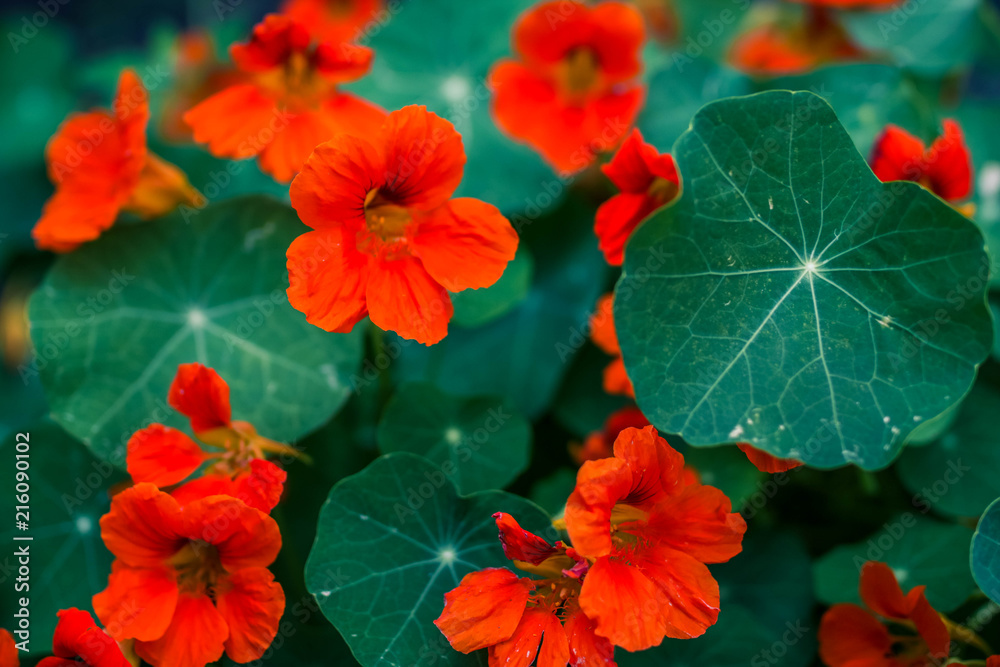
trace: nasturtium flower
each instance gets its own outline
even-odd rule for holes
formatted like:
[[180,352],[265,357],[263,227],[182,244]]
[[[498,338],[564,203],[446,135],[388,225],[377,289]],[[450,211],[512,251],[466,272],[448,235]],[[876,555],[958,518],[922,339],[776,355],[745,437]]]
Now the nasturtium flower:
[[149,98],[140,78],[133,70],[125,69],[120,76],[116,95],[110,111],[96,110],[69,116],[48,143],[45,156],[49,178],[55,185],[55,192],[45,204],[41,217],[31,232],[38,248],[60,252],[69,252],[85,242],[93,240],[113,225],[120,212],[126,212],[149,218],[164,214],[179,204],[199,204],[203,199],[178,168],[153,154],[147,149],[146,130],[149,118]]
[[461,181],[465,159],[461,137],[450,122],[415,105],[391,113],[378,131],[365,136],[342,135],[317,147],[290,187],[291,202],[303,222],[314,230],[296,238],[287,251],[289,279],[288,297],[293,307],[305,313],[309,322],[328,331],[347,332],[367,314],[376,326],[430,346],[444,338],[453,310],[449,292],[488,287],[497,281],[515,254],[519,238],[507,219],[494,206],[472,198],[450,198]]
[[647,216],[660,207],[670,202],[679,194],[680,180],[673,158],[668,154],[660,154],[654,146],[645,142],[639,130],[635,129],[625,140],[610,161],[600,168],[620,191],[605,202],[598,208],[595,221],[595,232],[599,240],[599,246],[609,264],[618,266],[622,264],[625,245],[631,234]]
[[874,144],[869,162],[874,173],[883,182],[905,180],[917,182],[946,201],[953,202],[966,198],[970,194],[972,186],[972,168],[970,152],[959,124],[950,118],[942,122],[944,133],[936,139],[929,148],[919,139],[901,128],[890,124],[883,131]]
[[589,434],[582,444],[571,445],[570,452],[574,460],[580,465],[585,461],[612,457],[614,443],[621,431],[627,428],[642,428],[650,424],[644,415],[637,407],[628,406],[613,413],[605,420],[602,430]]
[[168,393],[169,405],[189,418],[192,430],[200,441],[212,449],[206,451],[182,431],[155,423],[133,434],[127,445],[126,466],[135,483],[150,483],[162,488],[180,484],[204,464],[209,463],[203,476],[187,482],[171,493],[183,504],[208,495],[230,495],[261,511],[269,512],[279,501],[287,474],[265,458],[266,452],[299,456],[298,450],[259,435],[250,423],[232,420],[228,385],[214,370],[199,363],[181,364]]
[[579,470],[576,486],[568,500],[563,519],[574,551],[591,563],[583,581],[579,599],[581,610],[595,623],[595,633],[632,652],[660,644],[664,638],[691,638],[701,636],[717,619],[719,611],[719,587],[705,564],[725,562],[741,551],[746,524],[739,514],[731,512],[731,502],[719,489],[701,484],[685,470],[683,456],[669,446],[651,425],[642,429],[628,428],[620,433],[614,445],[614,457],[584,463]]
[[270,516],[232,497],[220,495],[206,497],[183,505],[151,484],[141,483],[114,496],[109,513],[100,520],[103,541],[115,557],[107,588],[93,597],[93,606],[102,623],[117,640],[133,639],[136,654],[156,667],[202,667],[221,658],[224,652],[238,664],[259,659],[274,639],[285,604],[284,592],[268,569],[282,547],[278,526]]
[[608,293],[601,297],[590,319],[591,339],[602,351],[615,358],[605,367],[603,374],[603,387],[605,392],[615,395],[623,395],[634,398],[634,389],[626,371],[616,333],[613,316],[613,293]]
[[752,74],[773,75],[805,72],[827,63],[854,60],[863,56],[863,52],[852,42],[844,29],[824,7],[808,7],[801,21],[787,22],[781,20],[755,27],[736,38],[729,50],[728,59],[733,66]]
[[776,457],[747,443],[739,443],[737,446],[748,458],[751,463],[759,470],[766,473],[777,473],[784,472],[802,466],[802,462],[795,459],[783,458]]
[[0,667],[18,667],[19,663],[19,650],[16,645],[16,641],[10,631],[0,627]]
[[[53,638],[53,657],[48,657],[38,662],[37,667],[131,667],[117,642],[96,624],[90,613],[74,608],[58,611],[58,621]],[[9,667],[9,663],[3,661],[0,654],[0,666]]]
[[371,23],[383,6],[382,0],[286,0],[280,9],[280,14],[287,16],[298,22],[308,26],[319,41],[337,43],[358,41],[363,37],[366,27]]
[[495,514],[505,555],[520,569],[545,578],[539,579],[523,577],[506,568],[489,568],[466,575],[457,587],[445,595],[445,608],[435,623],[456,650],[467,653],[487,647],[490,667],[527,667],[534,662],[540,667],[563,667],[567,665],[606,665],[614,667],[613,647],[609,641],[595,633],[595,625],[581,610],[578,599],[588,563],[559,541],[554,546],[542,538],[521,528],[510,514]]
[[[868,667],[927,667],[944,663],[949,655],[951,639],[947,623],[927,600],[924,586],[917,586],[904,595],[891,568],[885,563],[870,561],[862,565],[859,590],[865,608],[854,604],[836,604],[823,615],[818,633],[820,658],[827,667],[852,667],[859,664]],[[903,632],[891,632],[882,622],[890,622]]]
[[233,85],[209,97],[187,112],[183,118],[192,127],[195,141],[208,144],[209,152],[218,157],[244,159],[257,156],[262,170],[282,182],[287,182],[298,172],[315,146],[342,132],[366,134],[376,131],[385,117],[384,111],[367,101],[338,89],[338,85],[362,77],[370,68],[373,55],[369,48],[345,43],[315,42],[308,26],[284,16],[271,14],[255,27],[250,42],[231,46],[230,53],[237,67],[249,76],[247,82]]
[[607,1],[589,6],[575,0],[556,0],[537,5],[521,16],[514,28],[512,41],[516,59],[506,59],[495,64],[489,75],[489,84],[493,92],[492,109],[497,125],[513,137],[531,146],[560,172],[574,172],[589,166],[597,152],[612,150],[621,140],[634,121],[644,99],[644,89],[637,79],[641,71],[640,50],[646,37],[642,16],[636,8],[623,2]]

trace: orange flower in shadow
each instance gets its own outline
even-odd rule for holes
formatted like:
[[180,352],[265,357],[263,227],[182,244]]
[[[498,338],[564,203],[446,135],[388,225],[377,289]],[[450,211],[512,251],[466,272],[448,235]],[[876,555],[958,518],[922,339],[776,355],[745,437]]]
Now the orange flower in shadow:
[[386,116],[384,111],[370,103],[338,89],[338,85],[361,77],[369,70],[373,55],[370,49],[345,43],[314,43],[308,27],[285,16],[269,15],[255,27],[249,43],[234,45],[230,51],[237,67],[248,75],[248,82],[231,86],[204,100],[185,114],[184,119],[192,128],[196,142],[207,143],[211,153],[218,157],[244,159],[257,156],[262,170],[282,182],[290,181],[300,169],[315,146],[342,132],[365,134],[376,131]]
[[[891,569],[885,563],[870,561],[862,566],[860,578],[860,594],[865,607],[852,604],[836,604],[823,615],[818,635],[820,644],[819,652],[823,663],[829,667],[852,667],[859,664],[868,667],[929,667],[943,663],[949,655],[951,639],[946,621],[932,608],[925,595],[925,586],[917,586],[904,595]],[[899,628],[899,633],[891,633],[880,618]]]
[[852,43],[846,32],[826,8],[817,4],[807,7],[802,19],[791,23],[781,21],[758,26],[741,35],[733,42],[728,55],[729,62],[737,68],[752,74],[763,75],[779,75],[805,72],[827,63],[854,60],[863,57],[864,53]]
[[629,406],[616,411],[607,418],[601,431],[591,433],[582,444],[570,445],[570,454],[577,463],[581,465],[584,461],[601,459],[613,456],[613,445],[620,432],[627,428],[642,428],[650,424],[643,414],[637,407]]
[[618,144],[634,121],[644,98],[644,89],[637,79],[642,67],[639,57],[645,34],[642,16],[634,6],[609,0],[589,7],[575,0],[557,0],[538,5],[521,16],[514,28],[513,46],[517,59],[499,61],[490,72],[489,81],[493,92],[492,109],[497,124],[512,137],[529,145],[561,172],[576,172],[592,163],[597,152],[611,150]]
[[450,198],[462,179],[465,157],[462,140],[451,123],[421,107],[409,106],[391,113],[378,131],[366,136],[342,135],[317,147],[290,188],[291,203],[304,223],[315,230],[298,237],[287,250],[291,306],[305,313],[309,322],[328,331],[348,331],[367,314],[376,326],[430,346],[445,337],[453,309],[448,293],[490,286],[498,280],[515,253],[519,238],[507,219],[493,206],[473,198]]
[[946,201],[954,202],[968,197],[972,189],[972,169],[971,156],[961,128],[955,120],[945,119],[942,123],[944,132],[927,148],[922,141],[899,127],[891,124],[887,126],[874,144],[869,162],[874,173],[883,182],[905,180],[917,182]]
[[604,370],[603,379],[603,388],[608,394],[623,395],[634,398],[634,388],[626,372],[614,325],[613,312],[613,293],[608,293],[599,300],[596,308],[590,319],[591,339],[599,348],[607,354],[615,357]]
[[149,97],[140,79],[131,69],[122,72],[111,111],[98,110],[69,116],[46,146],[46,160],[49,177],[56,187],[32,233],[38,248],[67,253],[85,242],[93,240],[113,225],[119,213],[125,211],[146,218],[162,215],[181,203],[198,205],[204,200],[179,169],[148,151],[146,141],[146,128],[149,118]]

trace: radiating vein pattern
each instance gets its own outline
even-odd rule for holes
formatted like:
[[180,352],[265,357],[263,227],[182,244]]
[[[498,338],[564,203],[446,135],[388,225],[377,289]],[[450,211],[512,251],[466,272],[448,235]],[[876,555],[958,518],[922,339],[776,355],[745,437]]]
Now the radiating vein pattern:
[[479,568],[507,566],[491,514],[498,511],[514,514],[529,530],[542,531],[550,522],[541,510],[524,499],[499,491],[485,491],[462,498],[438,466],[411,453],[394,453],[381,457],[362,472],[336,484],[322,510],[317,529],[317,538],[306,567],[306,584],[325,614],[343,636],[360,663],[366,667],[399,667],[412,664],[413,656],[420,655],[430,663],[452,665],[479,665],[483,656],[456,653],[432,622],[442,611],[444,594],[458,585],[464,575]]
[[290,442],[327,420],[345,400],[362,351],[358,334],[328,334],[310,324],[286,303],[285,248],[303,228],[292,210],[268,199],[254,198],[217,204],[199,213],[189,224],[177,215],[147,224],[124,226],[60,259],[30,304],[30,318],[38,359],[32,368],[41,374],[54,418],[101,457],[123,466],[125,442],[132,433],[154,421],[180,427],[186,423],[166,403],[167,391],[179,364],[197,361],[214,367],[230,385],[234,418],[251,421],[267,436]]
[[745,441],[777,455],[798,458],[821,468],[852,462],[869,469],[887,465],[914,427],[956,403],[969,389],[977,366],[987,357],[992,333],[983,293],[989,268],[983,240],[975,225],[915,183],[879,183],[826,102],[811,93],[773,92],[716,102],[702,109],[673,149],[683,180],[683,197],[645,222],[628,245],[623,276],[616,290],[615,317],[626,366],[644,412],[662,431],[681,434],[695,446]]

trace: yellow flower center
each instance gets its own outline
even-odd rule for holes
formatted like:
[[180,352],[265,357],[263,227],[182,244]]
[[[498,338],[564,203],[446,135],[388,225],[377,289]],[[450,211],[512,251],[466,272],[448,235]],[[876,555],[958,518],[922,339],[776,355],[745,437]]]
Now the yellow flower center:
[[213,594],[219,582],[225,574],[217,548],[210,543],[200,540],[191,540],[169,560],[170,564],[175,570],[179,587],[183,592]]
[[384,242],[391,242],[404,240],[408,228],[412,221],[412,216],[407,208],[390,203],[379,194],[379,190],[377,188],[370,191],[365,198],[364,212],[367,229]]
[[596,55],[591,49],[584,47],[578,47],[571,50],[563,62],[563,85],[570,96],[579,97],[591,92],[596,86],[599,75],[599,65]]

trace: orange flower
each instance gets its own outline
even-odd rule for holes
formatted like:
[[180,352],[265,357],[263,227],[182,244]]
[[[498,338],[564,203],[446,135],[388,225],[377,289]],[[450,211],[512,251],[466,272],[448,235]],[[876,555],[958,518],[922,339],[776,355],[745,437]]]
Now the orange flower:
[[718,618],[720,589],[705,564],[724,562],[740,552],[746,525],[740,514],[731,513],[731,501],[718,489],[698,483],[691,474],[685,474],[683,457],[666,443],[651,425],[641,429],[630,428],[622,431],[615,442],[613,458],[585,462],[578,473],[576,486],[565,509],[565,525],[576,553],[592,562],[584,578],[579,600],[581,609],[595,624],[595,633],[632,652],[660,644],[664,637],[685,638],[701,636]]
[[622,264],[625,245],[631,234],[645,218],[657,209],[673,200],[679,194],[680,181],[673,159],[669,154],[660,154],[652,145],[645,143],[639,130],[635,129],[626,139],[608,164],[602,166],[600,170],[622,191],[599,206],[596,215],[595,228],[600,248],[609,264],[618,266]]
[[895,125],[888,125],[874,144],[870,161],[872,170],[881,181],[909,180],[919,183],[943,199],[952,202],[966,198],[972,190],[972,169],[970,152],[959,124],[955,120],[947,119],[942,122],[944,134],[940,136],[927,149],[922,141]]
[[19,652],[14,637],[7,629],[0,628],[0,667],[19,667]]
[[183,505],[151,484],[141,483],[113,497],[109,513],[100,520],[103,541],[115,557],[107,588],[93,597],[94,611],[117,640],[134,639],[136,654],[156,667],[201,667],[220,658],[224,652],[237,663],[259,659],[275,637],[285,604],[284,591],[267,569],[281,548],[281,537],[276,523],[267,515],[229,496],[211,496]]
[[644,88],[635,80],[641,71],[640,52],[645,36],[642,16],[634,6],[609,0],[589,7],[575,0],[556,0],[538,5],[521,16],[514,28],[512,45],[518,60],[502,60],[493,67],[488,79],[493,93],[492,107],[496,123],[511,136],[530,145],[562,173],[578,171],[593,162],[596,152],[613,149],[636,118],[644,97]]
[[789,25],[782,23],[770,23],[754,28],[738,37],[730,48],[729,61],[737,68],[755,74],[773,75],[805,72],[826,63],[856,59],[864,54],[852,43],[844,30],[823,7],[810,6],[803,21]]
[[280,13],[310,28],[320,41],[336,43],[345,42],[357,42],[362,38],[365,27],[382,8],[383,0],[286,0],[281,8]]
[[[948,656],[950,648],[949,629],[944,619],[934,610],[926,599],[924,586],[917,586],[904,596],[892,570],[885,563],[869,561],[861,569],[859,590],[866,609],[854,604],[836,604],[823,615],[818,635],[820,656],[825,665],[832,667],[863,665],[867,667],[921,667],[942,664]],[[915,632],[899,635],[891,634],[878,617]]]
[[561,542],[551,545],[542,538],[522,529],[510,514],[495,514],[506,556],[519,568],[547,577],[539,580],[519,576],[506,568],[491,568],[467,574],[457,587],[445,595],[445,607],[435,624],[455,649],[465,654],[488,647],[490,667],[527,667],[537,658],[537,667],[563,667],[568,663],[574,665],[607,665],[614,667],[613,647],[608,640],[596,634],[594,624],[579,607],[580,578],[586,570],[586,563]]
[[202,478],[190,481],[173,491],[173,495],[182,505],[209,495],[230,495],[261,511],[268,512],[279,502],[287,474],[276,465],[264,459],[265,452],[300,455],[298,450],[260,436],[251,424],[243,421],[232,421],[228,386],[214,370],[199,363],[181,364],[169,391],[168,402],[175,409],[189,418],[192,430],[202,442],[221,451],[205,452],[196,442],[179,430],[155,423],[133,434],[127,445],[127,468],[135,483],[150,483],[161,488],[175,485],[187,478],[206,462],[212,462]]
[[337,85],[362,77],[370,69],[372,50],[360,46],[326,43],[314,45],[308,27],[285,16],[269,15],[255,27],[249,43],[233,45],[230,52],[237,67],[250,76],[248,82],[228,87],[205,100],[186,113],[183,119],[192,127],[196,142],[208,143],[210,152],[217,157],[243,159],[258,156],[261,169],[279,181],[289,181],[300,169],[315,146],[341,132],[369,133],[376,131],[386,115],[381,109],[353,95],[339,91]]
[[768,473],[778,473],[787,471],[803,465],[803,463],[797,460],[776,457],[747,443],[741,443],[736,446],[749,458],[747,459],[760,471]]
[[290,188],[291,203],[304,223],[315,230],[298,237],[288,249],[289,301],[314,324],[328,331],[347,332],[368,313],[374,325],[430,346],[444,338],[453,310],[448,292],[487,287],[497,281],[516,252],[519,237],[497,208],[473,198],[449,199],[461,181],[465,158],[462,140],[451,123],[421,107],[409,106],[390,114],[379,131],[364,137],[343,135],[318,146]]
[[38,248],[67,253],[85,242],[93,240],[113,225],[119,213],[125,211],[146,218],[162,215],[181,203],[198,204],[203,200],[181,171],[148,151],[145,134],[149,116],[148,94],[139,78],[132,70],[126,69],[121,73],[117,93],[110,112],[102,110],[70,115],[46,146],[46,160],[49,178],[55,185],[55,192],[45,205],[42,215],[31,233]]
[[613,456],[613,445],[620,432],[627,428],[641,428],[650,424],[638,407],[629,406],[621,409],[610,415],[605,422],[602,430],[590,434],[582,445],[571,445],[570,452],[575,461],[580,464],[588,460],[597,460]]
[[[58,611],[58,620],[53,639],[53,649],[54,657],[45,658],[38,663],[37,667],[131,667],[115,640],[96,625],[90,613],[73,608]],[[9,665],[0,658],[0,663],[5,667]]]
[[605,392],[616,395],[624,395],[634,398],[634,388],[626,372],[615,330],[613,315],[613,293],[608,293],[600,298],[596,308],[590,319],[591,339],[599,348],[607,354],[615,357],[604,370],[603,379],[603,387]]

